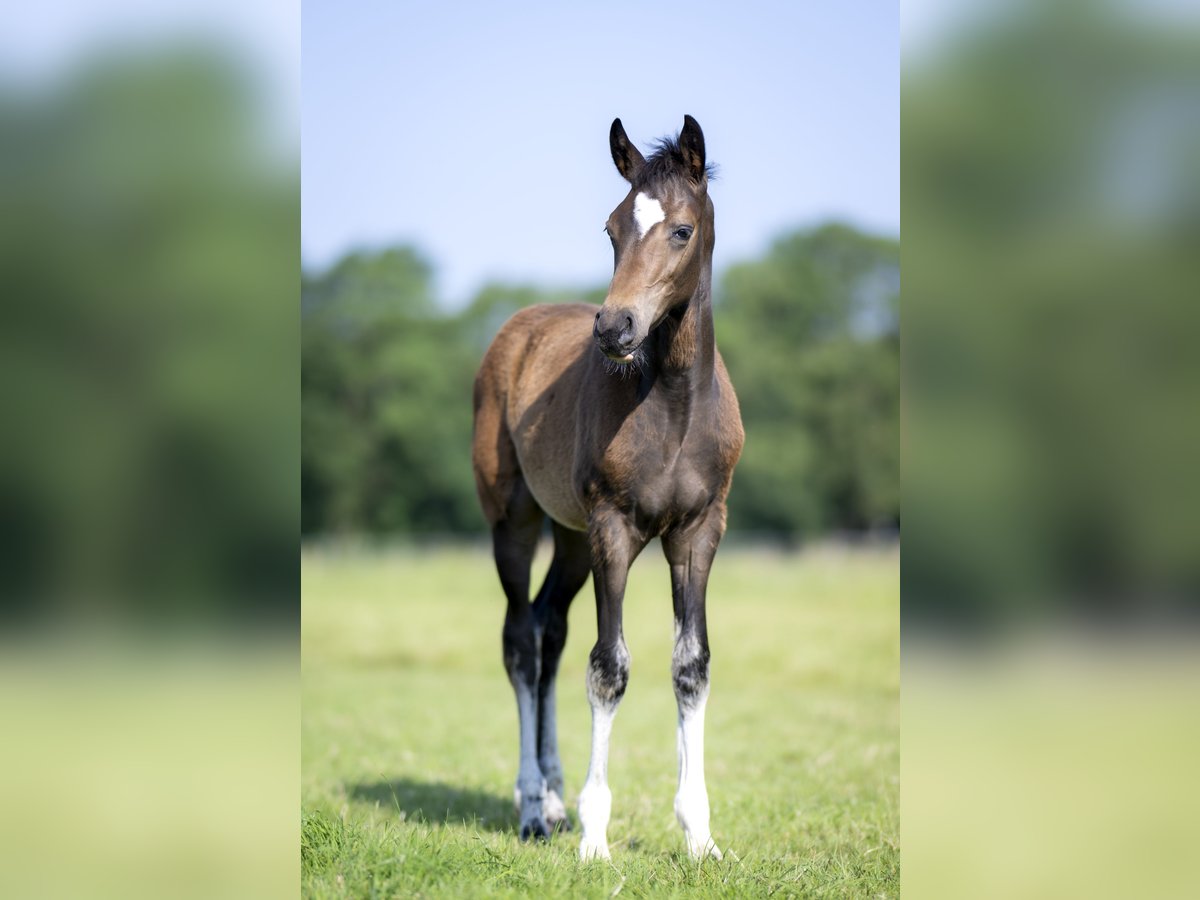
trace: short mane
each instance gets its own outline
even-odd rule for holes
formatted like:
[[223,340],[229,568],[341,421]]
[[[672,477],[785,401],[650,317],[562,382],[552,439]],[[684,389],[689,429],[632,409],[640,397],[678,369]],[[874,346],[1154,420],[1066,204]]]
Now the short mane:
[[[652,185],[678,180],[690,180],[679,144],[679,138],[677,134],[674,138],[666,137],[656,140],[653,144],[653,151],[645,160],[644,164],[638,173],[634,187],[640,190]],[[706,163],[705,170],[707,179],[711,181],[715,179],[717,170],[714,164]]]

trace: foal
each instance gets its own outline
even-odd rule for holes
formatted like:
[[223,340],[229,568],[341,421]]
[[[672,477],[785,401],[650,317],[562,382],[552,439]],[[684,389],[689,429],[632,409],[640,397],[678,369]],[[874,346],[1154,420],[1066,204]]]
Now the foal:
[[[495,561],[508,606],[503,632],[503,659],[516,696],[520,725],[520,764],[516,784],[522,839],[545,838],[557,827],[568,828],[555,724],[555,678],[566,635],[568,606],[591,572],[594,579],[599,634],[590,655],[586,683],[593,718],[590,768],[579,798],[582,858],[609,857],[606,833],[611,807],[606,765],[612,721],[627,684],[631,660],[622,634],[622,605],[629,566],[652,538],[659,536],[670,568],[675,628],[672,673],[678,708],[679,783],[674,805],[691,857],[722,856],[711,838],[703,762],[704,715],[710,680],[704,597],[710,568],[725,525],[727,492],[744,441],[738,403],[714,340],[710,291],[714,216],[702,131],[687,115],[677,140],[663,140],[647,160],[628,139],[619,118],[610,127],[610,148],[616,167],[632,188],[606,221],[615,256],[615,272],[604,305],[537,305],[518,312],[499,331],[483,360],[474,387],[473,463],[479,497],[492,530]],[[546,579],[530,605],[530,565],[545,515],[552,520],[554,555]]]

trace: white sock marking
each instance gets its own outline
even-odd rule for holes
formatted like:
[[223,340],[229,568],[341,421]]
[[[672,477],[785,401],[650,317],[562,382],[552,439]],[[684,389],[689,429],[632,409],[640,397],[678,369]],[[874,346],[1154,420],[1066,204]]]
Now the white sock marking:
[[634,216],[639,233],[639,239],[644,237],[649,230],[656,224],[661,222],[666,218],[661,203],[644,193],[640,193],[635,197]]
[[683,828],[689,854],[694,860],[710,856],[721,860],[722,853],[713,842],[709,828],[710,810],[704,775],[704,724],[707,690],[690,709],[680,711],[678,725],[679,784],[674,806],[677,818]]
[[567,813],[562,799],[554,789],[547,788],[543,803],[543,818],[548,828],[552,828],[558,823],[567,821]]
[[584,861],[596,858],[611,859],[607,842],[606,831],[611,812],[611,792],[607,783],[607,763],[612,725],[616,708],[608,709],[593,703],[592,708],[592,747],[588,774],[579,798],[579,814],[582,832],[579,857]]

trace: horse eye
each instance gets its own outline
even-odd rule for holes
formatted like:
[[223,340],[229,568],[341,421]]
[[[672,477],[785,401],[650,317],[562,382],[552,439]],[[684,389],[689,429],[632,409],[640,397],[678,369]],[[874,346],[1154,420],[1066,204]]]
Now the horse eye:
[[691,226],[682,226],[673,231],[673,237],[681,241],[685,241],[689,239],[693,230]]

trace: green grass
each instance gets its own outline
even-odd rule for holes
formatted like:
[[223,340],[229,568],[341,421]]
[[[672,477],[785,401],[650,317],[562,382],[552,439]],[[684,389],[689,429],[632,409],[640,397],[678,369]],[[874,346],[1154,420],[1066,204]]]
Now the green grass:
[[[517,761],[516,708],[501,662],[500,629],[505,605],[488,555],[481,550],[401,550],[378,552],[308,548],[303,555],[302,885],[305,896],[688,896],[896,896],[899,891],[899,557],[897,551],[820,548],[798,555],[727,549],[718,554],[708,592],[713,687],[707,713],[706,757],[714,839],[727,852],[725,861],[695,864],[687,858],[672,806],[676,780],[675,711],[669,671],[672,635],[669,578],[660,550],[652,544],[631,572],[625,607],[625,633],[633,660],[630,685],[615,722],[610,761],[612,862],[578,863],[576,830],[541,846],[520,843],[511,796]],[[559,728],[569,807],[573,807],[587,766],[590,720],[584,692],[584,667],[596,630],[591,583],[575,600],[559,683]]]

